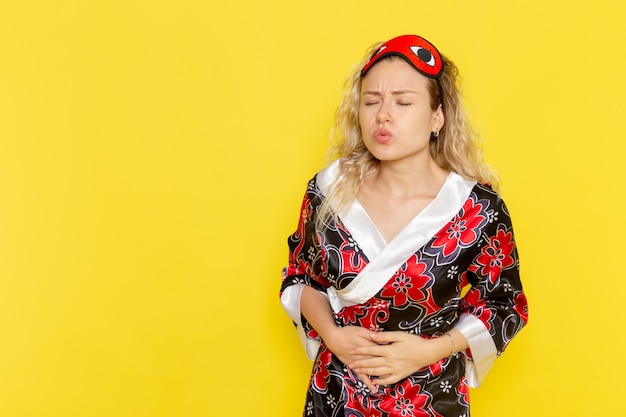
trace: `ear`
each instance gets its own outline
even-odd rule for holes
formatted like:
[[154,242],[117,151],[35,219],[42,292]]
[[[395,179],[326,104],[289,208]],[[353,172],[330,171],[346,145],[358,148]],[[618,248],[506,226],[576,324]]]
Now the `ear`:
[[440,104],[437,109],[433,113],[433,120],[432,129],[433,131],[437,131],[441,130],[445,122],[445,117]]

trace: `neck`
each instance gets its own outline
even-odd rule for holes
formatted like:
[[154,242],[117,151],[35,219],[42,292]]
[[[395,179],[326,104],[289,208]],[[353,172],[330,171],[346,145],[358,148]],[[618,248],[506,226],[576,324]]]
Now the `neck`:
[[392,196],[403,197],[437,193],[447,178],[449,172],[439,167],[432,158],[428,158],[428,160],[421,164],[414,161],[380,161],[377,171],[373,175],[375,176],[374,180],[378,187],[385,189]]

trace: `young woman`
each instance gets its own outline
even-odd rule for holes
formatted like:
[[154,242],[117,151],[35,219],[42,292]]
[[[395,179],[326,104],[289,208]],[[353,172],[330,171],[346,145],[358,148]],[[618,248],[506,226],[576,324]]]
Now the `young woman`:
[[347,91],[337,115],[339,142],[334,152],[336,159],[309,182],[296,232],[289,237],[289,265],[284,269],[280,300],[297,327],[309,357],[315,360],[303,415],[309,416],[469,416],[468,386],[478,386],[494,361],[527,321],[527,304],[520,281],[517,251],[508,210],[496,191],[496,177],[484,166],[476,135],[467,122],[458,83],[456,66],[424,38],[407,34],[374,46],[350,78]]

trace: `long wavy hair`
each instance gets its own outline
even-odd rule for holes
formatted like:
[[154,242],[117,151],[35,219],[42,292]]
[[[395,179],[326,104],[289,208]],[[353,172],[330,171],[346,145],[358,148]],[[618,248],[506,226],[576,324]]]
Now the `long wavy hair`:
[[[345,84],[343,99],[336,112],[335,125],[331,131],[331,139],[334,143],[328,154],[329,163],[339,158],[339,174],[331,183],[318,213],[318,227],[329,224],[330,220],[337,221],[339,214],[349,207],[356,197],[359,189],[367,175],[375,171],[379,162],[368,150],[365,146],[360,128],[359,115],[361,88],[361,70],[369,58],[383,43],[377,43],[368,49],[364,59],[353,67]],[[432,136],[429,148],[432,157],[440,167],[481,183],[489,183],[496,190],[498,186],[498,176],[483,161],[480,136],[469,121],[464,107],[458,67],[450,60],[443,55],[444,71],[439,79],[443,93],[443,108],[445,121],[438,137]],[[429,88],[432,110],[435,111],[441,104],[437,82],[430,78]],[[382,59],[403,59],[396,56],[390,56]]]

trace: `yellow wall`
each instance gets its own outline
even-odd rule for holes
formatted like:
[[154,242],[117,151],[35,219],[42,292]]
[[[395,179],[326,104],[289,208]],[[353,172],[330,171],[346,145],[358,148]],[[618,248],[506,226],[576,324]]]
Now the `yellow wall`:
[[512,213],[521,250],[523,277],[531,305],[530,323],[478,390],[472,391],[473,413],[478,416],[611,415],[625,395],[623,309],[624,166],[626,149],[623,130],[626,62],[626,6],[621,1],[371,1],[238,1],[220,2],[196,0],[0,1],[0,416],[57,416],[300,416],[310,368],[290,323],[278,304],[279,272],[286,260],[286,237],[294,229],[306,181],[322,166],[328,134],[344,77],[369,44],[403,33],[421,33],[457,62],[465,77],[470,107],[485,136],[487,160],[500,169],[503,193]]

